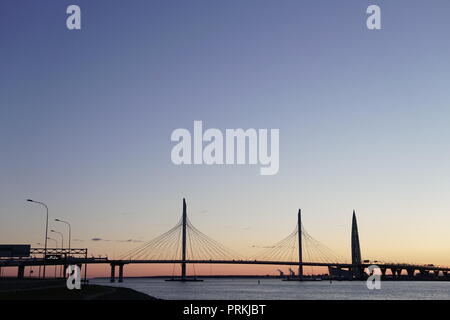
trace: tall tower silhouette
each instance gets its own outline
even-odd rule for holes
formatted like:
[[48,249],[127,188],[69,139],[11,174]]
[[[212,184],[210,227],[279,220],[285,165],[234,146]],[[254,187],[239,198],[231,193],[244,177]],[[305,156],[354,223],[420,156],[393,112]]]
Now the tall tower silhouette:
[[298,278],[301,279],[303,278],[303,268],[302,249],[302,232],[301,213],[301,209],[299,209],[298,214],[298,241],[299,259],[298,274]]
[[187,215],[186,200],[183,198],[183,203],[182,224],[182,253],[181,274],[181,278],[182,280],[186,280],[186,233]]
[[[183,208],[181,224],[181,263],[180,261],[181,267],[181,278],[175,278],[165,280],[167,281],[204,281],[196,278],[194,273],[194,278],[188,277],[186,268],[187,264],[192,257],[187,257],[187,242],[188,236],[187,231],[188,233],[189,223],[187,217],[187,207],[185,198],[183,198]],[[194,271],[195,273],[195,268]]]
[[353,277],[357,279],[361,278],[362,274],[360,265],[361,263],[361,254],[359,238],[358,229],[355,210],[353,210],[352,225],[351,243],[352,257],[352,266],[353,264],[352,271]]

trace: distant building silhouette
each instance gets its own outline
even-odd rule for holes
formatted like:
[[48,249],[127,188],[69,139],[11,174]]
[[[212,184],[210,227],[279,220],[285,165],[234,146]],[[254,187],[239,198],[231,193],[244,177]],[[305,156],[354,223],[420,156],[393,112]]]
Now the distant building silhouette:
[[352,225],[351,241],[352,259],[352,263],[353,267],[352,269],[354,278],[358,279],[362,277],[362,271],[360,267],[359,266],[361,263],[361,254],[359,238],[358,231],[356,216],[355,210],[353,210]]

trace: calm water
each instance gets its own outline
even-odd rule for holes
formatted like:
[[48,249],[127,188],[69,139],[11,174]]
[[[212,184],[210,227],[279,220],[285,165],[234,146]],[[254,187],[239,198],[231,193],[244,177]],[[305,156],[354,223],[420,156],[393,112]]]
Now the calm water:
[[364,281],[353,281],[333,281],[330,285],[330,281],[300,282],[289,282],[276,279],[260,279],[260,285],[257,279],[206,279],[202,282],[167,282],[162,279],[125,279],[123,283],[111,283],[106,279],[93,279],[90,283],[128,287],[155,297],[165,299],[222,299],[226,300],[265,299],[293,299],[297,300],[320,299],[336,299],[340,300],[351,299],[450,299],[450,282],[382,282],[380,290],[368,290]]

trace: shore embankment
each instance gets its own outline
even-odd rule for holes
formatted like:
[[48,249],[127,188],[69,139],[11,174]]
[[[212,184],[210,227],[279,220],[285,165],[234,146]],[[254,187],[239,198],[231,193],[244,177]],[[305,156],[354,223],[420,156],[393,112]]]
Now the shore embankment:
[[0,280],[0,300],[156,300],[156,298],[129,288],[105,286],[101,285],[82,285],[81,290],[70,290],[66,287],[66,283],[64,279],[53,279],[49,280],[33,279],[23,279],[21,280],[4,278]]

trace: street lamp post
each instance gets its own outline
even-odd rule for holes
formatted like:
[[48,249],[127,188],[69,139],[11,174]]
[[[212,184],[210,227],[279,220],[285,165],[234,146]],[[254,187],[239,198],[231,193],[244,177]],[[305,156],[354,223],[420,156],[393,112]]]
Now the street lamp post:
[[[49,237],[46,238],[49,240],[51,240],[55,242],[55,248],[59,247],[58,246],[58,244],[57,240]],[[57,276],[57,269],[55,264],[55,279]]]
[[[71,226],[69,222],[64,220],[59,219],[55,218],[54,221],[63,223],[67,225],[68,227],[69,234],[68,235],[68,252],[65,257],[67,259],[69,256],[70,258],[71,248]],[[64,272],[65,268],[65,266],[63,266],[63,276],[65,276]]]
[[45,235],[44,254],[44,262],[43,273],[43,277],[45,280],[45,275],[46,269],[45,262],[47,255],[47,247],[48,229],[48,207],[45,203],[37,201],[35,201],[31,199],[27,199],[28,202],[30,202],[42,205],[46,208],[46,224]]
[[[41,265],[39,265],[38,272],[38,278],[42,277],[41,276]],[[36,243],[37,245],[42,246],[42,243]]]
[[54,221],[63,223],[67,225],[69,229],[69,236],[68,245],[69,253],[70,255],[71,243],[71,226],[69,222],[62,220],[58,219],[54,219]]
[[[62,232],[54,231],[56,230],[51,229],[50,232],[56,233],[60,235],[61,237],[61,250],[62,248],[61,256],[62,258],[64,246],[64,237]],[[61,277],[62,275],[62,271],[63,267],[61,270]],[[56,266],[55,267],[56,269]]]
[[61,240],[62,246],[61,244],[61,249],[64,249],[64,240],[63,233],[61,232],[56,231],[52,229],[51,228],[50,232],[56,233],[60,235],[61,236]]

